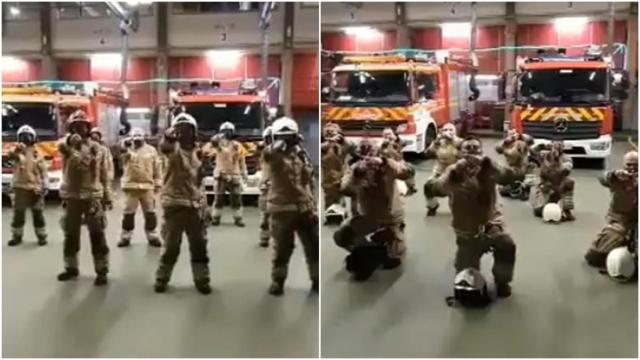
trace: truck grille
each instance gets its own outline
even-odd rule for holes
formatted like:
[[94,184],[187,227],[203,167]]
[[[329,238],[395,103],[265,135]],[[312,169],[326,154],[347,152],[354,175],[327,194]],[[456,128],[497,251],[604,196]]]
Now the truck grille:
[[591,139],[595,139],[599,137],[602,124],[600,121],[572,121],[566,122],[566,130],[558,129],[555,122],[535,122],[523,121],[523,132],[535,138],[553,140],[570,140]]
[[384,129],[388,127],[394,129],[398,126],[407,122],[405,121],[375,121],[353,120],[346,121],[337,122],[346,136],[363,136],[368,133],[368,135],[376,136],[380,135]]

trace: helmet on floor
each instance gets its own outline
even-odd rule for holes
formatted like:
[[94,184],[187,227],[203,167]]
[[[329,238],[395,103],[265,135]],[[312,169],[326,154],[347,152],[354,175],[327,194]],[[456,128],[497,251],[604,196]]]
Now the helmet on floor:
[[626,246],[624,247],[619,247],[612,250],[608,255],[606,261],[606,266],[608,274],[613,279],[620,282],[625,282],[631,280],[634,276],[636,272],[636,261],[633,255]]
[[542,215],[543,221],[548,222],[560,222],[562,217],[562,210],[558,204],[556,203],[547,203],[543,208]]
[[457,274],[454,280],[454,301],[465,307],[482,307],[488,305],[492,299],[490,298],[486,281],[481,273],[477,269],[471,268],[466,268]]

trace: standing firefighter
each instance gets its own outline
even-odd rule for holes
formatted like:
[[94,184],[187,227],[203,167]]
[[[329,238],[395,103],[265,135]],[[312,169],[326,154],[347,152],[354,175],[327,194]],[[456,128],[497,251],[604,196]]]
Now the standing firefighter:
[[575,218],[571,211],[574,207],[573,197],[574,189],[574,181],[569,176],[573,166],[572,159],[563,153],[563,144],[560,142],[555,142],[545,145],[540,145],[533,150],[540,164],[539,173],[539,179],[533,187],[530,196],[530,202],[536,217],[542,217],[543,209],[546,204],[551,203],[558,203],[562,211],[561,221],[573,221]]
[[435,157],[437,161],[433,169],[432,175],[425,185],[425,195],[427,203],[427,216],[435,216],[439,205],[437,197],[445,197],[449,194],[437,192],[431,192],[428,196],[426,189],[431,181],[435,181],[444,172],[447,167],[455,163],[459,158],[459,150],[462,140],[457,137],[455,127],[452,123],[448,123],[443,126],[435,140],[432,142],[426,152],[426,156],[431,158]]
[[510,235],[505,232],[501,206],[496,203],[496,183],[506,183],[510,177],[510,170],[501,168],[492,162],[490,158],[483,155],[480,139],[474,137],[468,137],[463,142],[461,148],[462,158],[453,165],[447,168],[445,172],[434,181],[429,182],[425,189],[427,193],[449,193],[451,210],[453,216],[452,225],[456,234],[457,250],[455,257],[455,272],[459,273],[469,268],[479,270],[481,257],[484,253],[489,251],[493,252],[494,260],[493,273],[496,284],[497,295],[501,297],[508,297],[511,293],[511,288],[509,284],[512,280],[515,261],[516,247]]
[[27,125],[22,125],[17,132],[18,143],[8,157],[15,162],[15,169],[13,177],[12,189],[14,194],[14,211],[12,225],[12,239],[8,242],[8,246],[15,246],[22,243],[23,231],[27,209],[31,209],[34,228],[38,239],[38,245],[42,246],[47,244],[47,239],[45,219],[43,214],[44,198],[46,194],[48,181],[47,176],[47,167],[44,157],[40,155],[35,147],[36,133],[34,129]]
[[270,125],[263,131],[263,142],[260,157],[260,162],[261,176],[259,185],[260,193],[258,201],[261,219],[260,222],[260,226],[259,245],[262,247],[268,247],[271,235],[270,232],[270,217],[267,208],[267,201],[270,185],[270,172],[269,167],[264,157],[264,148],[272,143],[272,133]]
[[[380,156],[385,157],[391,158],[398,162],[404,162],[402,150],[405,144],[392,128],[385,128],[382,133],[384,140],[380,146]],[[407,195],[411,195],[417,192],[414,177],[412,176],[404,181],[407,187]],[[405,163],[407,167],[410,165]]]
[[[343,135],[339,126],[334,123],[329,123],[323,128],[321,149],[322,187],[324,195],[324,206],[326,213],[326,223],[330,223],[330,211],[337,210],[336,214],[340,220],[344,217],[345,210],[344,209],[343,195],[340,189],[341,180],[347,168],[347,158],[354,153],[355,147],[352,143],[346,140]],[[352,200],[352,208],[354,202]]]
[[162,233],[165,247],[156,274],[155,291],[159,293],[165,292],[171,277],[173,269],[178,257],[183,233],[186,233],[191,254],[191,263],[193,278],[197,290],[203,294],[211,293],[208,262],[206,231],[204,220],[206,204],[202,184],[203,173],[201,167],[202,163],[201,154],[196,143],[197,124],[194,118],[186,113],[181,113],[173,119],[172,127],[167,130],[159,147],[167,162],[160,199],[163,210],[163,226]]
[[234,211],[234,224],[239,227],[244,227],[245,225],[242,219],[242,180],[247,181],[247,170],[245,162],[245,151],[241,144],[237,141],[233,140],[235,133],[235,128],[233,124],[229,122],[224,122],[220,127],[220,134],[213,137],[211,141],[212,149],[212,154],[215,158],[215,167],[214,171],[215,187],[215,191],[214,210],[212,218],[212,225],[219,226],[221,218],[221,213],[224,203],[224,193],[229,192],[231,200],[231,206]]
[[[402,264],[406,250],[404,230],[404,215],[403,202],[398,192],[396,180],[407,180],[413,176],[413,169],[403,162],[397,161],[390,157],[377,157],[378,150],[366,139],[358,145],[358,152],[359,160],[353,164],[342,180],[342,190],[357,194],[358,208],[358,215],[352,217],[338,229],[334,235],[334,240],[337,245],[352,253],[361,246],[365,245],[368,235],[379,233],[385,235],[379,237],[379,244],[385,247],[385,254],[381,261],[382,265],[385,269],[393,269]],[[369,267],[361,268],[362,261],[358,260],[354,267],[349,266],[348,270],[352,271],[357,280],[366,280],[373,272],[374,268]]]
[[97,142],[103,146],[106,151],[108,167],[108,171],[109,181],[112,182],[114,178],[114,163],[112,154],[109,148],[105,143],[103,137],[102,131],[99,128],[95,127],[90,130],[90,135],[91,139]]
[[63,179],[60,190],[60,195],[65,203],[64,226],[64,255],[65,271],[58,275],[58,280],[63,281],[69,280],[77,277],[79,273],[77,255],[80,249],[80,237],[83,218],[88,227],[95,270],[97,274],[94,285],[103,285],[107,283],[109,249],[105,237],[105,209],[112,209],[112,198],[109,168],[109,158],[106,148],[89,137],[90,123],[83,111],[78,111],[70,116],[68,125],[70,134],[59,142],[59,151],[63,158]]
[[317,292],[319,288],[318,262],[319,256],[319,249],[318,218],[316,213],[315,186],[313,171],[306,151],[301,147],[297,123],[290,118],[282,117],[274,122],[272,126],[273,142],[264,151],[264,158],[269,167],[271,181],[267,203],[267,209],[271,217],[271,233],[274,243],[274,254],[272,272],[272,283],[269,289],[269,293],[276,296],[284,293],[284,284],[288,271],[288,264],[294,248],[295,233],[297,234],[302,244],[312,284],[312,291]]
[[503,155],[506,161],[506,165],[512,170],[514,177],[512,183],[499,187],[501,196],[507,196],[517,198],[524,200],[528,199],[528,185],[524,184],[525,178],[530,169],[529,156],[530,147],[533,145],[533,138],[525,134],[519,134],[513,130],[510,130],[506,138],[499,143],[496,147],[496,152]]
[[606,217],[607,225],[602,229],[586,254],[585,259],[589,265],[600,268],[604,268],[607,256],[613,249],[627,245],[632,240],[630,235],[637,230],[638,222],[638,151],[631,151],[624,155],[624,169],[608,171],[600,179],[600,183],[610,189],[611,197],[609,209]]
[[162,185],[162,179],[158,154],[155,148],[145,143],[144,130],[135,127],[131,133],[131,138],[124,141],[122,148],[124,171],[122,179],[122,187],[125,198],[125,204],[122,225],[122,234],[118,247],[129,247],[135,225],[135,214],[139,203],[142,208],[145,221],[145,229],[147,240],[150,246],[160,247],[161,243],[156,232],[157,220],[155,205],[155,193],[159,191]]

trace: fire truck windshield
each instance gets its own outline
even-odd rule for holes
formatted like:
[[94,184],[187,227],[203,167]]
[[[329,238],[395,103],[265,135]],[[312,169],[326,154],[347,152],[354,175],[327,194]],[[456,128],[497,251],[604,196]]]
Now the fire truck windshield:
[[607,74],[607,70],[559,68],[561,69],[527,71],[521,75],[519,85],[519,100],[524,102],[535,103],[585,103],[602,102],[606,101]]
[[382,71],[344,71],[334,73],[333,82],[333,98],[335,103],[408,103],[411,99],[410,92],[411,86],[409,73],[405,71]]
[[24,125],[29,125],[36,131],[37,135],[40,140],[51,140],[57,138],[57,126],[54,105],[45,103],[5,103],[2,107],[2,141],[17,141],[17,132],[20,127]]
[[196,120],[198,124],[198,130],[201,135],[210,136],[218,132],[220,125],[225,122],[230,122],[234,124],[236,130],[236,134],[241,137],[246,137],[261,136],[261,103],[255,102],[253,103],[201,103],[183,104],[185,111],[192,115]]

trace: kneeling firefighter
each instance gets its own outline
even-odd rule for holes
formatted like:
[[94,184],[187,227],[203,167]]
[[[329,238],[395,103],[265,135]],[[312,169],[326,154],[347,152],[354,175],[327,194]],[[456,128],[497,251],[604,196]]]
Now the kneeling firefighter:
[[[404,238],[404,214],[403,203],[396,185],[396,180],[403,180],[410,179],[414,173],[412,168],[403,162],[399,162],[389,157],[377,157],[378,152],[370,142],[365,139],[359,145],[358,152],[359,160],[352,164],[342,181],[342,190],[351,193],[355,193],[358,201],[358,214],[346,221],[334,234],[334,242],[351,253],[347,259],[347,266],[357,280],[366,280],[378,266],[382,265],[385,269],[392,269],[400,266],[404,258],[406,250]],[[384,250],[380,256],[380,244]]]

